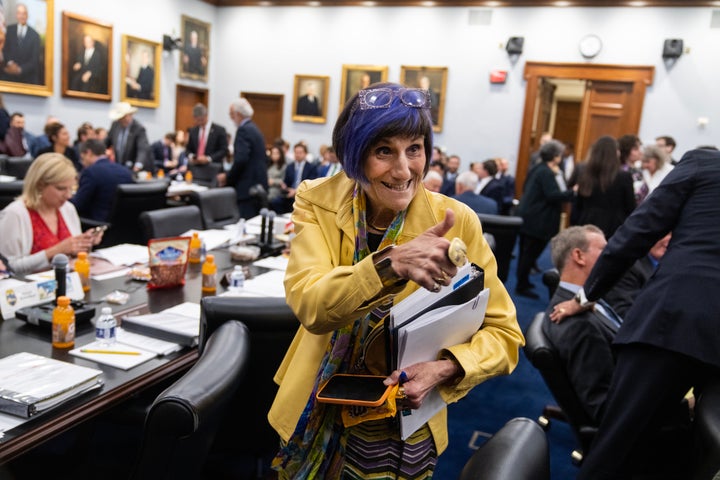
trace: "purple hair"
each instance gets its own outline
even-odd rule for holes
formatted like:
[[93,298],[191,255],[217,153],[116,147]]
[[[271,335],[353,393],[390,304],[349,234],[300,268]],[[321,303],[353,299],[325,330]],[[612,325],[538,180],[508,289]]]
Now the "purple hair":
[[[335,125],[333,132],[333,146],[347,176],[362,183],[370,183],[364,173],[364,164],[370,152],[371,147],[382,139],[396,136],[407,137],[424,136],[424,145],[426,161],[423,173],[427,173],[429,166],[429,156],[432,151],[433,141],[433,128],[429,108],[416,108],[405,106],[397,95],[393,97],[390,107],[362,110],[358,106],[358,92],[346,104]],[[392,83],[375,83],[368,88],[388,88],[394,91],[405,88],[401,85]]]

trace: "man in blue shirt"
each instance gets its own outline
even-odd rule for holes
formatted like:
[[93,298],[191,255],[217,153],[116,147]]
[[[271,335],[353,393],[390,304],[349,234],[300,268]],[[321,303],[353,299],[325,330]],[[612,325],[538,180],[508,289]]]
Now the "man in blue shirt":
[[110,161],[105,154],[106,150],[103,142],[95,139],[90,139],[79,145],[81,162],[83,166],[78,189],[71,201],[75,206],[80,216],[103,222],[108,220],[117,185],[122,184],[133,183],[132,172],[121,165]]

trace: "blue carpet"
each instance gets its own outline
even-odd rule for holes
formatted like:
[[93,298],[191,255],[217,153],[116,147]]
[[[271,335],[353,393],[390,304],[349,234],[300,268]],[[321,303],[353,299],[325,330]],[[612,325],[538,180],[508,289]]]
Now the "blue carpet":
[[[440,457],[434,479],[451,480],[457,479],[464,465],[479,445],[512,418],[520,416],[536,419],[540,416],[545,405],[555,403],[539,373],[530,363],[521,351],[519,364],[511,375],[493,379],[474,388],[465,398],[449,407],[449,428],[450,446]],[[571,430],[565,422],[553,421],[548,436],[550,448],[551,480],[567,480],[575,478],[578,469],[571,462],[570,454],[577,445]],[[542,284],[540,274],[532,275],[531,280],[536,286],[535,291],[542,297],[538,300],[515,295],[515,258],[511,264],[510,273],[506,286],[516,306],[520,326],[524,332],[537,311],[545,311],[548,301],[547,290]],[[541,270],[552,267],[548,247],[537,263]]]

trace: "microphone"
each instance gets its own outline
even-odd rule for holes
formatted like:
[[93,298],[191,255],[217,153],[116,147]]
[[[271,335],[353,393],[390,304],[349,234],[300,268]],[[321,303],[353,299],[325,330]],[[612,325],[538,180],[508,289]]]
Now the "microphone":
[[56,300],[61,296],[66,296],[66,283],[68,262],[68,257],[64,254],[56,254],[52,260],[52,265],[54,270],[56,283]]
[[268,214],[268,209],[263,207],[260,211],[261,218],[261,222],[260,243],[261,245],[265,243],[266,225],[267,218]]
[[271,210],[268,214],[268,224],[267,241],[268,245],[273,243],[274,233],[274,227],[273,223],[276,216],[276,212]]

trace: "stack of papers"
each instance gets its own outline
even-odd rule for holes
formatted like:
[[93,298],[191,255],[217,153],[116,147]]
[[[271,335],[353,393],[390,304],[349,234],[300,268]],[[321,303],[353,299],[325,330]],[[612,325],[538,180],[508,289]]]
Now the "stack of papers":
[[126,370],[132,368],[158,356],[163,356],[182,349],[182,345],[130,332],[118,327],[117,332],[117,341],[114,345],[106,346],[97,341],[72,350],[68,353],[75,356]]
[[197,232],[199,237],[205,245],[207,251],[213,250],[217,248],[229,245],[233,237],[233,232],[223,229],[196,230],[192,229],[181,234],[180,236],[192,237],[193,233]]
[[257,261],[253,262],[253,265],[260,267],[277,270],[283,271],[283,272],[287,270],[288,263],[289,257],[284,255],[274,256],[266,257]]
[[91,253],[90,256],[104,259],[115,265],[121,265],[130,266],[138,263],[143,264],[147,264],[149,260],[149,255],[147,246],[130,244],[121,244],[116,246],[96,250]]
[[158,313],[123,317],[122,322],[124,330],[187,346],[194,346],[198,343],[200,323],[200,305],[192,302],[186,302]]
[[240,292],[225,292],[219,296],[271,297],[285,297],[284,280],[285,272],[280,270],[272,270],[268,272],[257,276],[245,281],[244,286]]

